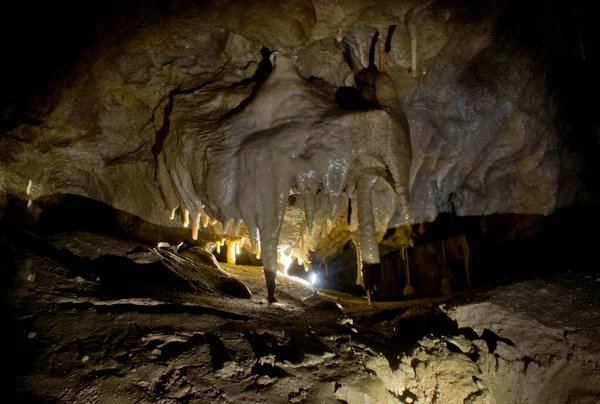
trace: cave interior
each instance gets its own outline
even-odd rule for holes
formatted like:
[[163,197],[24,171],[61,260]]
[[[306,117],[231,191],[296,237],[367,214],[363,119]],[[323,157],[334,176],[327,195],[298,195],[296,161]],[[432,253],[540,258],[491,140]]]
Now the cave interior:
[[1,356],[8,402],[97,403],[287,402],[297,403],[600,403],[600,273],[597,261],[600,193],[600,146],[598,45],[592,1],[428,0],[99,1],[83,2],[5,3],[0,14],[5,58],[0,105],[0,321],[6,343]]

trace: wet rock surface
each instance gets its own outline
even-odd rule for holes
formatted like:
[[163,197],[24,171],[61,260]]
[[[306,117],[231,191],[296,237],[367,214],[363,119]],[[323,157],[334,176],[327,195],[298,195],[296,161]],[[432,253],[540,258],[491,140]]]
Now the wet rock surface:
[[[248,287],[253,296],[248,299],[227,297],[216,290],[214,278],[204,276],[206,267],[187,272],[164,269],[185,284],[195,286],[193,272],[198,270],[207,287],[199,291],[157,279],[157,266],[147,267],[134,283],[123,289],[116,279],[104,288],[100,287],[107,271],[118,271],[126,282],[128,267],[119,261],[104,262],[101,266],[91,265],[109,254],[147,262],[134,243],[99,235],[79,232],[41,239],[3,237],[2,245],[3,325],[14,349],[6,353],[4,364],[12,369],[16,402],[107,403],[149,402],[172,403],[204,402],[411,403],[459,402],[474,403],[590,403],[599,401],[600,311],[596,297],[600,291],[600,278],[588,273],[570,273],[500,285],[494,288],[440,298],[397,302],[376,302],[370,308],[362,298],[321,289],[314,296],[312,286],[283,276],[279,277],[280,302],[270,305],[264,300],[264,284],[261,268],[222,264],[224,270]],[[63,257],[72,256],[76,266]]]

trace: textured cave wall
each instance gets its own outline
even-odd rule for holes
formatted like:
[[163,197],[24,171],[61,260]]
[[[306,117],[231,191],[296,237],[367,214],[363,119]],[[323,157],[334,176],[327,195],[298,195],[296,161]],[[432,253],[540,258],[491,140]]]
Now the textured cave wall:
[[[204,149],[220,145],[228,135],[249,138],[256,132],[238,122],[262,122],[261,131],[274,128],[278,116],[289,118],[294,125],[277,133],[289,136],[307,121],[323,123],[323,137],[340,113],[321,113],[335,107],[334,99],[340,87],[357,85],[352,67],[367,67],[373,37],[377,31],[382,40],[374,47],[374,61],[392,80],[410,127],[410,222],[432,221],[440,211],[471,215],[511,212],[548,214],[578,198],[580,162],[561,137],[565,127],[560,125],[561,102],[548,86],[549,63],[534,45],[521,44],[517,35],[537,11],[533,5],[520,20],[510,20],[522,11],[510,2],[378,1],[303,1],[287,2],[208,2],[198,6],[173,3],[129,8],[123,19],[104,28],[81,57],[71,62],[60,80],[55,80],[27,121],[16,112],[5,110],[0,149],[0,191],[27,200],[58,193],[71,193],[93,198],[157,224],[181,226],[184,218],[178,214],[173,222],[169,221],[170,210],[177,206],[165,206],[157,181],[157,162],[166,145],[172,154],[170,171],[188,175],[197,171]],[[321,104],[300,105],[284,97],[273,106],[276,116],[264,117],[267,107],[259,101],[266,88],[259,86],[270,69],[262,47],[295,56],[290,81],[299,84],[302,77],[312,80],[301,83]],[[317,198],[313,236],[308,237],[302,225],[303,203],[289,205],[282,233],[286,244],[302,243],[305,251],[317,246],[318,236],[330,233],[337,218],[327,214],[329,202],[322,195]],[[380,226],[403,224],[394,218],[401,209],[384,183],[382,192],[373,192],[374,219]],[[202,175],[188,177],[190,205],[221,198],[228,191],[222,183],[196,183]],[[356,132],[351,136],[375,148],[379,131],[361,123],[345,125]],[[245,171],[220,172],[229,163],[201,168],[216,178],[245,175]],[[417,31],[417,70],[411,68],[410,28]],[[221,221],[230,217],[215,206],[206,210]],[[355,222],[330,237],[355,230]],[[203,231],[220,232],[220,225],[210,226]],[[118,8],[103,12],[115,16]],[[236,204],[243,207],[243,193]],[[279,154],[271,148],[271,159]],[[277,147],[275,139],[268,146]],[[261,175],[270,176],[268,168]]]

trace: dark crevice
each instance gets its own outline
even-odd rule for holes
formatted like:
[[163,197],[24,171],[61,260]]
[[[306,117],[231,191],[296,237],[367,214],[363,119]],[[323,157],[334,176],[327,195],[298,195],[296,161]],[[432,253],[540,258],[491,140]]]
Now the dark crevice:
[[[419,315],[415,315],[407,318],[400,318],[395,321],[396,334],[391,337],[383,336],[377,334],[373,327],[366,327],[359,331],[358,335],[353,337],[358,341],[372,348],[373,350],[381,352],[386,356],[392,370],[397,370],[401,362],[401,356],[415,348],[421,338],[433,336],[437,337],[460,334],[459,329],[456,322],[450,318],[439,309],[432,308],[431,310]],[[380,313],[369,320],[376,324],[390,319],[391,313]],[[398,311],[394,314],[398,315]]]
[[[110,166],[125,163],[131,161],[143,161],[148,159],[146,158],[150,158],[144,150],[147,143],[141,143],[134,149],[124,154],[112,159],[106,161],[106,166]],[[153,147],[154,150],[156,143]],[[142,151],[142,153],[139,152]]]
[[156,136],[155,143],[152,148],[152,150],[155,160],[163,149],[164,142],[168,134],[170,127],[170,116],[172,112],[174,105],[174,101],[175,95],[180,91],[181,87],[180,85],[178,88],[170,91],[168,97],[168,101],[167,105],[163,108],[163,124],[160,129],[156,132]]
[[[160,348],[161,353],[159,357],[160,361],[167,361],[173,358],[180,356],[193,350],[201,345],[208,344],[210,349],[212,369],[215,371],[222,369],[225,362],[231,358],[229,352],[219,337],[211,333],[207,333],[205,334],[196,334],[185,341],[173,341],[166,344]],[[158,340],[152,342],[159,343],[162,341]],[[150,350],[154,347],[147,346]]]
[[514,342],[509,339],[501,337],[496,334],[492,331],[488,329],[484,329],[481,337],[486,343],[488,347],[490,353],[494,353],[497,347],[497,342],[502,342],[510,346],[514,346]]
[[77,350],[79,359],[82,359],[85,355],[86,357],[86,352],[85,347],[83,343],[80,339],[76,339],[75,343]]
[[401,395],[394,394],[400,401],[401,402],[415,402],[418,398],[417,396],[408,389],[405,389],[402,393]]
[[125,370],[118,368],[102,368],[98,369],[92,369],[86,376],[91,379],[99,378],[116,377],[123,378],[126,374]]
[[281,378],[292,376],[280,367],[269,364],[261,364],[257,361],[251,370],[251,374],[258,375]]
[[92,309],[99,313],[109,313],[111,314],[132,312],[146,314],[156,314],[165,315],[178,314],[201,315],[210,315],[235,320],[247,320],[251,319],[250,317],[209,307],[195,305],[172,303],[166,303],[154,305],[141,305],[130,303],[124,303],[104,304],[98,305],[91,302],[67,302],[57,303],[62,309],[71,310],[87,311]]
[[290,400],[290,402],[294,399],[300,398],[301,400],[304,393],[305,395],[307,391],[303,388],[298,388],[300,389],[296,392],[292,392],[288,394],[288,400]]
[[262,333],[262,334],[246,331],[244,335],[258,358],[270,355],[275,355],[275,360],[278,362],[288,361],[292,363],[299,363],[303,361],[306,354],[322,355],[326,352],[332,352],[327,345],[326,345],[315,336],[308,334],[304,334],[300,333],[292,335],[287,341],[281,341],[275,336],[269,333]]
[[349,224],[351,223],[352,209],[352,199],[350,198],[348,198],[348,206],[347,213],[348,211],[347,219],[347,223]]
[[479,339],[478,335],[477,334],[472,328],[462,327],[460,329],[459,327],[459,332],[468,339],[472,341]]
[[525,356],[521,358],[521,360],[524,364],[524,368],[523,373],[527,373],[527,370],[530,363],[534,363],[539,365],[539,363],[535,360],[528,356]]
[[161,375],[155,385],[153,391],[153,398],[155,399],[159,399],[165,393],[168,383],[169,380],[173,374],[176,370],[177,369],[171,368]]
[[237,106],[222,117],[221,120],[237,113],[245,108],[254,97],[263,84],[270,75],[272,71],[272,66],[270,60],[271,51],[264,46],[261,50],[262,59],[254,75],[250,78],[244,79],[238,84],[243,85],[252,83],[256,83],[250,95]]
[[[191,94],[203,88],[212,82],[209,81],[199,86],[182,90],[181,85],[169,92],[167,105],[163,108],[163,123],[160,129],[156,131],[155,143],[152,147],[152,151],[156,165],[158,156],[162,150],[171,125],[170,118],[174,107],[175,97],[181,95]],[[151,120],[154,125],[156,109],[155,109],[152,114]]]
[[337,46],[341,48],[344,60],[348,66],[354,73],[357,73],[365,68],[362,66],[362,62],[358,60],[356,56],[353,53],[352,47],[348,45],[345,41],[341,41],[343,42]]
[[377,108],[377,104],[368,100],[366,100],[362,97],[362,93],[360,89],[353,87],[340,87],[337,91],[335,95],[335,101],[342,109],[351,110],[362,110],[375,109]]
[[[392,337],[380,334],[371,326],[365,325],[353,339],[368,346],[374,350],[382,353],[387,358],[392,370],[397,370],[403,356],[409,354],[417,346],[419,341],[424,338],[437,338],[443,341],[450,352],[467,356],[471,361],[476,361],[480,355],[475,348],[468,352],[464,352],[446,337],[463,336],[471,341],[484,339],[489,346],[495,349],[497,341],[501,341],[509,345],[514,345],[510,340],[500,337],[488,330],[481,338],[470,328],[459,328],[457,323],[440,310],[431,306],[423,312],[406,318],[398,317],[399,311],[384,312],[373,315],[369,319],[372,324],[378,324],[385,321],[391,321],[396,318],[394,322],[396,331]],[[411,366],[415,369],[419,363],[419,359],[413,359]]]
[[375,53],[377,48],[377,44],[379,39],[380,34],[377,30],[373,37],[370,48],[369,55],[369,66],[374,66],[375,64]]
[[391,43],[393,35],[397,27],[397,25],[391,25],[389,28],[387,35],[385,46],[385,51],[386,53],[390,53],[391,49]]
[[483,393],[483,391],[482,390],[478,390],[470,394],[464,399],[464,403],[467,404],[479,402],[478,398],[482,397]]
[[[186,341],[172,341],[167,343],[160,348],[159,360],[166,361],[179,356],[194,349],[200,345],[205,344],[205,336],[201,334],[197,334],[192,336]],[[157,347],[152,345],[158,345],[163,341],[159,340],[153,340],[148,344],[146,348],[151,351]]]
[[463,353],[461,349],[458,346],[451,342],[447,340],[445,342],[447,348],[450,352],[459,354]]
[[217,335],[210,333],[204,334],[210,348],[211,360],[213,371],[219,370],[223,368],[225,363],[231,359],[230,351],[226,347],[221,339]]

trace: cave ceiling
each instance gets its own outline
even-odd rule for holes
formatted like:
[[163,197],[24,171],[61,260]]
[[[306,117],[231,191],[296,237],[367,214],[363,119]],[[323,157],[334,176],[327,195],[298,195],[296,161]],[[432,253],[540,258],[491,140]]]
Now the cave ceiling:
[[516,43],[507,19],[516,13],[508,2],[438,1],[364,1],[303,0],[285,1],[248,1],[155,4],[119,14],[119,9],[104,11],[113,25],[100,31],[84,52],[79,52],[32,106],[29,120],[16,120],[14,111],[2,113],[8,122],[0,140],[0,192],[27,201],[58,194],[76,194],[97,200],[158,225],[188,228],[214,239],[242,237],[255,250],[262,249],[266,266],[276,267],[277,249],[303,260],[322,243],[337,251],[349,240],[356,241],[364,262],[379,262],[378,243],[388,228],[434,220],[440,211],[472,216],[505,213],[547,214],[574,201],[579,187],[577,158],[561,140],[561,128],[556,124],[561,105],[548,86],[548,66],[534,48]]

